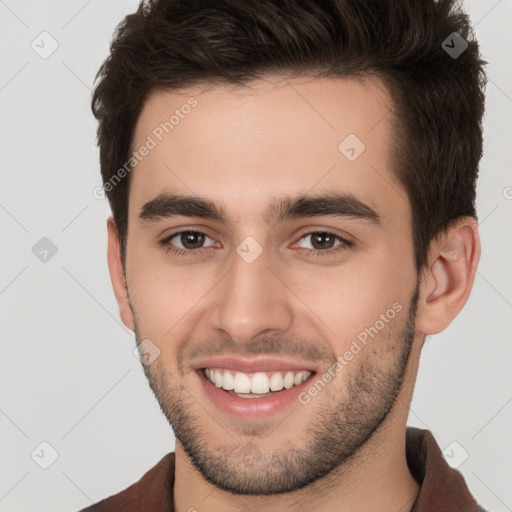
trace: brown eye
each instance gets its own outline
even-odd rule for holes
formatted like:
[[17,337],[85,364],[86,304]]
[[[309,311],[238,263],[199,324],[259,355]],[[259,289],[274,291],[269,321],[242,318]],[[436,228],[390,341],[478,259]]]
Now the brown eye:
[[331,251],[336,247],[342,246],[340,248],[347,248],[353,245],[353,243],[339,236],[329,232],[319,231],[303,234],[300,240],[304,240],[310,237],[310,247],[302,247],[305,249],[310,249],[319,252],[324,252]]
[[327,249],[331,249],[336,240],[335,236],[329,233],[317,232],[319,233],[314,233],[310,234],[311,238],[311,243],[314,249],[318,250]]
[[185,249],[189,249],[193,250],[201,247],[204,242],[206,234],[192,231],[187,231],[180,234],[179,240]]
[[167,251],[180,255],[188,254],[190,255],[202,252],[203,249],[206,249],[211,246],[203,246],[207,238],[213,241],[209,236],[202,232],[193,230],[175,232],[159,242],[162,247]]

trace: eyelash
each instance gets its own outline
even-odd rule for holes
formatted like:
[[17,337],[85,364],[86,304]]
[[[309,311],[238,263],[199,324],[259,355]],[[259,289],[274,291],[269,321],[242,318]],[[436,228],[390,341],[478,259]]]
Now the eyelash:
[[[318,231],[312,231],[302,234],[299,239],[300,240],[305,237],[316,234],[331,235],[342,243],[337,248],[329,249],[323,251],[319,250],[310,249],[307,256],[318,257],[327,257],[336,255],[353,247],[354,243],[343,238],[333,233],[326,231],[316,230]],[[210,248],[190,249],[178,249],[171,246],[169,242],[175,237],[184,233],[189,233],[200,234],[210,238],[206,233],[196,230],[185,230],[173,233],[159,241],[159,245],[164,248],[166,252],[171,253],[176,256],[184,256],[188,257],[197,255],[209,249]]]

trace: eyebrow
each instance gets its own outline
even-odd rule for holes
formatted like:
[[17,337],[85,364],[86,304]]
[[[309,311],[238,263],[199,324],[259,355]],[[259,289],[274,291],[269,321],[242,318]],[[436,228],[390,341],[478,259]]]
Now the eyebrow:
[[[311,195],[306,194],[290,197],[277,198],[269,205],[263,217],[268,226],[290,219],[324,216],[343,217],[363,220],[376,225],[381,225],[381,218],[377,211],[350,193],[330,193]],[[196,217],[216,221],[226,225],[235,225],[234,219],[228,215],[223,206],[210,199],[196,196],[166,193],[158,196],[144,204],[140,211],[139,218],[143,223],[150,222],[156,222],[178,216]]]

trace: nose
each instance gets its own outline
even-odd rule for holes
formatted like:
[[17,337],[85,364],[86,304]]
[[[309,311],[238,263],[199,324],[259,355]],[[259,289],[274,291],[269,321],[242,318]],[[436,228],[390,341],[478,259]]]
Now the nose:
[[279,277],[279,272],[271,268],[265,250],[261,255],[251,262],[245,261],[237,252],[233,256],[230,270],[217,286],[217,293],[211,317],[212,327],[216,329],[225,331],[235,343],[246,344],[267,330],[267,335],[286,332],[290,327],[293,321],[292,308],[292,300],[293,294],[286,285]]

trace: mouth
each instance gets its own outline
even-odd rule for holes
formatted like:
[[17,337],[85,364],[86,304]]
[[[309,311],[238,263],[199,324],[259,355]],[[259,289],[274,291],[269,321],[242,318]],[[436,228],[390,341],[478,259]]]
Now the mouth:
[[252,420],[271,417],[293,405],[300,406],[299,395],[308,388],[317,372],[312,369],[295,369],[247,372],[238,371],[231,368],[221,368],[212,366],[195,369],[207,398],[221,411],[232,417],[244,420]]
[[260,372],[248,373],[219,368],[204,368],[202,370],[206,379],[219,388],[227,392],[231,395],[241,398],[264,398],[299,385],[304,382],[314,373],[310,370],[292,371]]

